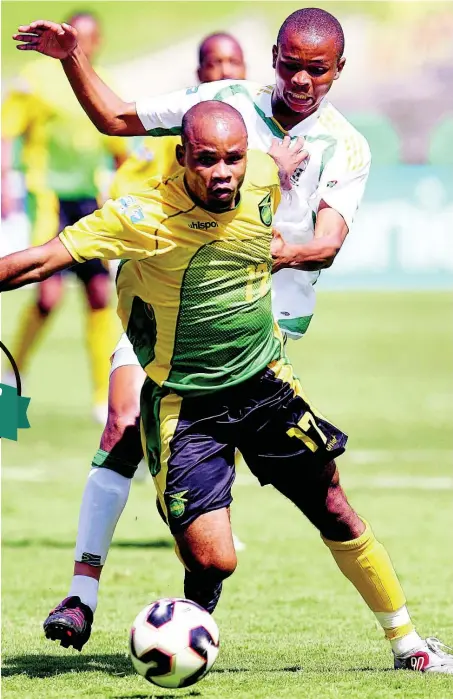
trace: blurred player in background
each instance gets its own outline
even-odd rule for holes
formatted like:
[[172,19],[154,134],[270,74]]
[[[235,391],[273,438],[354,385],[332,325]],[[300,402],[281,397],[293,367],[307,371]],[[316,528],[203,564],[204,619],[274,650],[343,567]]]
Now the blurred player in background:
[[[149,178],[162,173],[169,174],[178,167],[175,157],[175,145],[181,141],[179,137],[166,136],[165,138],[149,137],[141,137],[139,143],[132,154],[116,173],[110,191],[112,198],[116,198],[131,191],[135,191]],[[241,80],[246,78],[246,68],[242,48],[236,39],[228,33],[221,32],[209,35],[201,43],[198,50],[199,58],[199,64],[197,74],[200,83],[204,83],[227,79]]]
[[[25,65],[15,86],[7,96],[2,108],[2,218],[11,214],[12,197],[9,185],[14,139],[23,138],[22,156],[27,194],[27,210],[32,226],[31,238],[33,244],[41,244],[55,236],[61,230],[97,208],[102,169],[106,170],[112,160],[117,168],[127,157],[127,142],[123,139],[103,136],[90,124],[55,62],[38,60]],[[72,271],[84,286],[87,302],[86,336],[93,386],[93,417],[101,423],[105,421],[107,409],[109,359],[114,341],[114,318],[110,307],[111,285],[108,269],[99,259],[73,266]],[[27,369],[31,354],[50,317],[63,296],[63,279],[60,274],[39,284],[35,299],[25,308],[13,349],[13,354],[21,373]],[[77,28],[80,43],[86,55],[93,60],[101,42],[100,24],[90,13],[79,13],[68,21]]]

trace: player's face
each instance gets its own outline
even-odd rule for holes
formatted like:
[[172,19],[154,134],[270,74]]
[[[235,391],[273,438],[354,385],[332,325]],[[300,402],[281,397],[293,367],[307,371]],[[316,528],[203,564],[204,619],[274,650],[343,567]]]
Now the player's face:
[[73,21],[73,26],[77,29],[78,35],[78,44],[82,50],[89,59],[92,59],[100,47],[101,41],[101,37],[99,25],[94,18],[87,16],[82,16]]
[[192,129],[190,141],[178,152],[178,160],[186,169],[185,178],[186,184],[191,193],[201,204],[206,209],[218,212],[230,210],[235,207],[238,191],[242,184],[245,175],[247,152],[247,135],[243,124],[219,119],[214,123],[212,119],[207,122],[202,122]]
[[198,77],[201,82],[209,82],[226,79],[240,80],[245,79],[246,71],[245,65],[241,49],[237,43],[226,37],[213,38],[206,43],[203,60],[198,70]]
[[279,45],[273,47],[273,65],[276,75],[276,85],[273,98],[274,116],[278,119],[279,115],[287,119],[291,114],[297,117],[296,123],[316,111],[321,101],[330,89],[334,80],[339,78],[346,59],[338,57],[336,43],[330,39],[308,36],[301,36],[295,33],[289,33]]

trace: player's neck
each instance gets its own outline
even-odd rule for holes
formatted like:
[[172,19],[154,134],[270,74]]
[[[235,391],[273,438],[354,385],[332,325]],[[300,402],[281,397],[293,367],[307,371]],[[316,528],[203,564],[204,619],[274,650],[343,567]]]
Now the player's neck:
[[302,114],[293,111],[280,99],[274,98],[274,92],[271,99],[272,113],[274,118],[284,130],[290,130],[305,120],[313,114],[319,109],[319,104],[314,106]]

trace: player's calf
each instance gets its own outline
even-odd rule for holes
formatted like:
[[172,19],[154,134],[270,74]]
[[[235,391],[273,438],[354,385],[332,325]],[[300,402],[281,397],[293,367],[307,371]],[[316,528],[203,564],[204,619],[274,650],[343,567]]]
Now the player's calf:
[[228,510],[224,508],[203,514],[190,524],[181,532],[175,535],[179,553],[186,567],[184,586],[185,597],[199,604],[212,613],[217,605],[222,589],[222,582],[234,572],[237,564],[236,554],[232,537]]

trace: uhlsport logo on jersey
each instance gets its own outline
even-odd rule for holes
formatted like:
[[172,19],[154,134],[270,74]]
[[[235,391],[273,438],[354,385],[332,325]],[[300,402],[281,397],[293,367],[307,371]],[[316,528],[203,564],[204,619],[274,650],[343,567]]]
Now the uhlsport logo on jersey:
[[27,415],[27,409],[30,402],[30,398],[21,396],[21,380],[18,368],[10,352],[4,344],[0,341],[0,348],[6,356],[11,364],[15,377],[16,387],[0,383],[0,438],[5,438],[16,441],[18,429],[25,429],[30,427]]
[[186,490],[178,493],[168,494],[169,500],[169,509],[170,515],[174,518],[179,518],[183,515],[185,510],[185,506],[187,502],[187,498],[183,497],[189,492]]
[[208,230],[212,228],[216,228],[218,227],[218,223],[214,221],[193,221],[193,222],[189,224],[189,228],[193,229],[202,230]]
[[272,223],[272,215],[271,198],[269,193],[265,197],[258,205],[261,220],[263,224],[269,227]]

